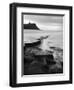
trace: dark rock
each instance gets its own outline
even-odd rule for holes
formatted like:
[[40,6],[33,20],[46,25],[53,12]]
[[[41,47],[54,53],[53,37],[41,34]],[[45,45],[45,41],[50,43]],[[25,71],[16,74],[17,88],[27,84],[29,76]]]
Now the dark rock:
[[35,47],[40,45],[41,43],[41,41],[39,39],[37,42],[29,43],[25,43],[25,46],[26,48],[31,47]]
[[34,29],[39,30],[40,30],[35,23],[31,23],[29,22],[28,24],[24,24],[24,29],[31,29],[36,30]]
[[63,62],[60,63],[59,61],[59,57],[58,60],[58,64],[54,59],[53,53],[50,53],[52,52],[47,50],[43,51],[43,50],[39,48],[34,46],[35,47],[29,47],[31,46],[27,47],[28,46],[25,47],[24,45],[24,75],[39,74],[52,74],[59,73],[63,73]]

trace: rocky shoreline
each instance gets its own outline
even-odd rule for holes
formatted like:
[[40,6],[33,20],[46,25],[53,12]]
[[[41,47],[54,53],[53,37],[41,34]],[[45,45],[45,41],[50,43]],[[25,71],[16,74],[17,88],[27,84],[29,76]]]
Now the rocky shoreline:
[[28,47],[24,46],[24,75],[40,74],[50,74],[63,73],[63,50],[60,48],[54,47],[50,47],[50,51],[48,50],[43,51],[41,48],[37,47]]

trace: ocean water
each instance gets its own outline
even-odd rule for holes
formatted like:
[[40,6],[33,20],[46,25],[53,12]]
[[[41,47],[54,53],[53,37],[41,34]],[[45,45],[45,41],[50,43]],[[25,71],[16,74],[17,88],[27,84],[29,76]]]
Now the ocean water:
[[45,42],[45,45],[49,47],[58,47],[62,49],[63,49],[63,31],[59,31],[51,30],[47,31],[49,30],[39,30],[41,31],[37,30],[23,30],[23,42],[26,43],[30,43],[38,41],[38,39],[42,38],[40,37],[44,37],[48,36],[48,37],[46,40],[45,38],[43,42]]

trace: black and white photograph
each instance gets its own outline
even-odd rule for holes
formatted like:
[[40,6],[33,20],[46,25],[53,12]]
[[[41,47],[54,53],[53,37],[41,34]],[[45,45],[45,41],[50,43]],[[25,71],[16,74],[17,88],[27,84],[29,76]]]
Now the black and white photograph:
[[40,14],[42,15],[30,14],[23,14],[23,49],[24,49],[23,51],[24,59],[22,67],[23,69],[23,73],[24,75],[39,74],[56,74],[63,73],[63,15],[58,15],[50,14],[44,15]]
[[72,7],[70,6],[65,6],[51,5],[33,4],[12,3],[11,5],[10,3],[10,86],[13,87],[35,86],[46,85],[67,84],[71,84],[72,82]]

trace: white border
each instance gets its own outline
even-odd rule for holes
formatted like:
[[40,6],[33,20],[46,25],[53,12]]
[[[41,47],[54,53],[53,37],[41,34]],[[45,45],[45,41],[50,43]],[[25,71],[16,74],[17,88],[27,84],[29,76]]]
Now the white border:
[[[39,82],[45,82],[49,81],[47,82],[56,81],[60,81],[69,80],[69,10],[61,10],[57,9],[59,10],[51,9],[43,9],[39,8],[41,9],[37,8],[28,8],[24,7],[26,8],[21,7],[19,8],[18,6],[17,11],[17,83],[24,83]],[[21,13],[41,13],[48,14],[46,13],[51,14],[64,14],[65,15],[63,21],[64,19],[64,22],[63,27],[64,25],[63,30],[63,36],[64,40],[63,38],[64,42],[64,46],[63,44],[64,48],[63,46],[64,54],[64,58],[63,56],[64,64],[64,76],[63,74],[59,74],[51,75],[52,74],[45,75],[47,74],[43,75],[33,75],[23,76],[22,78],[21,73],[21,64],[22,66],[21,62],[22,64],[21,57],[22,59],[21,54],[21,43],[22,41],[21,34],[22,36],[21,32],[22,34],[21,30],[22,26],[21,25],[22,21],[21,23],[22,20],[21,19]]]

